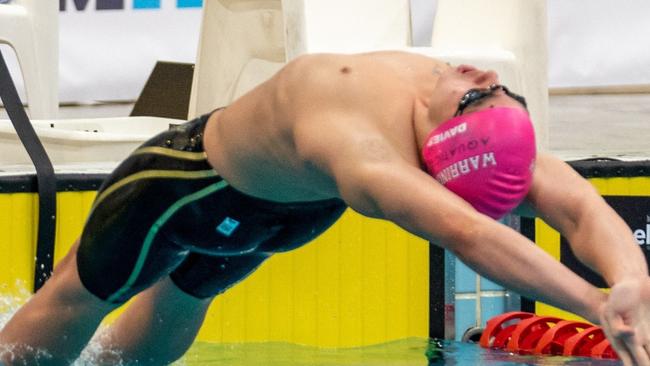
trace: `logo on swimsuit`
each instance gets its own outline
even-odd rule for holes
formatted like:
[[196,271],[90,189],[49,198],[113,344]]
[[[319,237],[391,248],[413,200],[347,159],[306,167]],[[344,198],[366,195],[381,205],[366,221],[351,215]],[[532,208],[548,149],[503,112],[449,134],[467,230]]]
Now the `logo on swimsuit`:
[[227,217],[216,227],[216,231],[224,235],[225,236],[230,237],[235,230],[236,230],[240,223],[240,222],[236,220],[229,217]]
[[464,122],[440,133],[433,136],[428,142],[428,146],[434,145],[444,141],[447,139],[459,134],[465,133],[467,129],[467,124],[468,123]]
[[437,174],[436,173],[435,179],[439,181],[443,185],[450,181],[462,176],[478,170],[497,165],[497,161],[493,152],[487,152],[479,155],[475,155],[465,159],[460,160],[445,168]]

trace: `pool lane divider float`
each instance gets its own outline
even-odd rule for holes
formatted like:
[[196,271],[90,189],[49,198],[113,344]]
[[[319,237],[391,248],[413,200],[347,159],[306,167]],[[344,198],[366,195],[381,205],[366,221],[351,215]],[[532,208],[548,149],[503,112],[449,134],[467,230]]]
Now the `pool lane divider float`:
[[565,320],[550,316],[540,316],[527,312],[508,312],[495,317],[487,321],[487,325],[480,338],[480,345],[484,348],[499,349],[523,355],[555,355],[581,357],[589,357],[607,359],[618,359],[618,356],[607,339],[601,327],[582,322]]

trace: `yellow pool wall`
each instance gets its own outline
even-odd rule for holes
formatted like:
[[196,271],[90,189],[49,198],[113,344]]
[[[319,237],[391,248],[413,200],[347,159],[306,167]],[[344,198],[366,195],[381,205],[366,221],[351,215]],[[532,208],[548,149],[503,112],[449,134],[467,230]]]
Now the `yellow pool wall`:
[[[287,342],[324,347],[355,347],[414,337],[428,338],[429,284],[429,244],[407,233],[391,223],[366,218],[349,209],[336,224],[313,242],[293,252],[274,255],[252,275],[217,298],[212,305],[197,339],[212,342]],[[34,285],[34,260],[38,219],[38,196],[33,193],[0,193],[0,259],[0,296],[17,296]],[[79,235],[96,193],[92,191],[58,192],[55,252],[55,264],[62,258]],[[107,318],[108,323],[119,314],[119,310]]]

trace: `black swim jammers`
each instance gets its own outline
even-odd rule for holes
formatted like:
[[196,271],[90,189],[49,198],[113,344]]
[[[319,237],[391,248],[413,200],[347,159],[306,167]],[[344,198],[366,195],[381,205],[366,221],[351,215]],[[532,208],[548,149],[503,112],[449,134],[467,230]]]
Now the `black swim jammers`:
[[267,201],[246,195],[236,190],[220,177],[207,161],[202,142],[203,133],[209,114],[157,135],[139,148],[114,170],[100,188],[83,231],[77,256],[78,271],[83,284],[91,293],[111,303],[121,303],[168,275],[181,290],[197,298],[208,298],[220,293],[243,279],[273,253],[291,250],[312,240],[335,222],[347,207],[340,199],[299,203],[280,203]]

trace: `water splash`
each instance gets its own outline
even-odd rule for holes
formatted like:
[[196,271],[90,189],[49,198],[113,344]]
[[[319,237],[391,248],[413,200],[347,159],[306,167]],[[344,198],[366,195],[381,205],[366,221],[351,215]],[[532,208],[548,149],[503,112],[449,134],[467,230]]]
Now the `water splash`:
[[107,364],[119,366],[123,366],[124,362],[122,361],[120,351],[109,349],[103,347],[102,339],[106,336],[106,332],[107,327],[100,327],[89,343],[82,352],[79,358],[73,364],[73,366],[90,366],[100,364],[105,365]]
[[35,360],[36,365],[40,361],[50,359],[52,358],[51,354],[43,350],[38,349],[34,350],[32,347],[24,345],[10,345],[0,344],[0,358],[4,359],[5,357],[13,362],[14,361],[14,350],[18,349],[20,350],[19,354],[27,354],[31,355],[35,358],[26,360],[22,359],[19,363],[24,363],[33,364]]
[[[27,300],[31,294],[25,282],[21,280],[16,280],[13,293],[10,294],[7,284],[0,286],[0,329],[4,328],[4,327],[18,310]],[[14,345],[0,344],[0,356],[4,357],[8,355],[11,360],[13,354],[16,349],[21,349],[21,353],[27,351],[32,354],[35,354],[37,360],[52,358],[50,354],[43,350],[34,350],[33,348],[26,345]]]
[[[24,281],[17,280],[13,288],[15,290],[10,292],[7,285],[0,285],[0,330],[4,327],[19,309],[24,304],[25,304],[31,295],[29,288]],[[82,352],[80,356],[73,364],[73,366],[90,366],[99,364],[99,360],[105,361],[110,360],[110,365],[123,366],[119,351],[105,349],[102,345],[101,340],[104,334],[106,327],[100,327],[96,334]],[[0,355],[12,354],[16,349],[20,348],[24,351],[32,351],[31,347],[23,345],[0,345]],[[37,350],[34,352],[37,360],[43,360],[52,357],[49,353],[43,350]],[[108,364],[104,361],[103,364]]]
[[27,300],[31,294],[25,282],[21,280],[16,280],[14,287],[16,290],[16,294],[10,294],[7,285],[0,286],[0,329],[4,327],[9,320],[16,312]]

